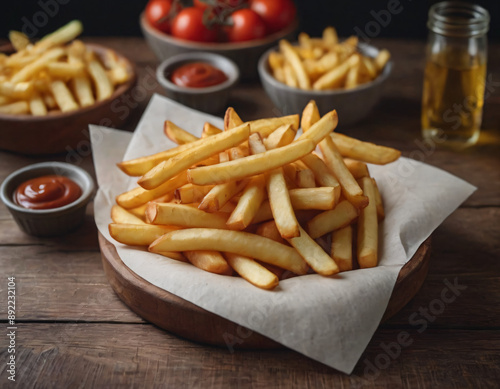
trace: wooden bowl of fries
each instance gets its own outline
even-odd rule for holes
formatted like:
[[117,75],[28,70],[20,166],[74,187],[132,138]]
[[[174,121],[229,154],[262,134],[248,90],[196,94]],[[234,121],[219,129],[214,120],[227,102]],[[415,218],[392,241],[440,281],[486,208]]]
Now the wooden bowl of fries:
[[298,26],[298,21],[296,21],[286,28],[273,34],[269,35],[263,39],[234,43],[206,43],[181,40],[163,33],[150,26],[143,12],[140,17],[140,23],[143,34],[148,44],[161,62],[175,55],[191,52],[207,52],[222,55],[234,61],[240,69],[240,78],[245,79],[257,78],[257,64],[261,55],[267,50],[272,47],[281,39],[292,39]]
[[[303,45],[302,33],[299,37],[299,43],[294,45],[284,40],[280,41],[279,47],[272,48],[262,55],[258,65],[259,76],[266,92],[279,110],[284,114],[299,112],[311,100],[315,100],[322,115],[335,107],[341,119],[341,125],[349,125],[359,121],[368,115],[379,100],[382,94],[383,84],[391,73],[392,65],[387,50],[380,50],[373,46],[357,42],[357,38],[351,38],[335,46],[346,45],[350,48],[335,51],[323,49],[326,45],[318,38],[309,38],[313,43],[306,49]],[[314,44],[322,45],[322,49],[316,57]],[[378,69],[377,63],[382,64]]]
[[119,126],[127,119],[130,108],[119,99],[130,91],[136,81],[136,72],[131,62],[124,57],[105,47],[93,44],[85,44],[74,39],[81,30],[81,22],[72,22],[34,44],[22,36],[11,40],[16,51],[9,56],[3,55],[0,62],[0,149],[35,155],[43,155],[74,151],[79,152],[81,148],[88,152],[89,144],[88,125],[92,123],[107,126]]

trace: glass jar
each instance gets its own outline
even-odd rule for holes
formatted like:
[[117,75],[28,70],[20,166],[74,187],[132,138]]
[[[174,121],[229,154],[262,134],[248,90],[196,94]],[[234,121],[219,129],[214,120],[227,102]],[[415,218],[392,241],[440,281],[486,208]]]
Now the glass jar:
[[462,149],[475,143],[479,137],[484,99],[487,55],[487,34],[490,19],[488,11],[477,5],[463,2],[447,1],[435,4],[430,8],[428,23],[429,33],[427,47],[422,106],[422,131],[424,138],[436,145],[444,145],[456,149]]

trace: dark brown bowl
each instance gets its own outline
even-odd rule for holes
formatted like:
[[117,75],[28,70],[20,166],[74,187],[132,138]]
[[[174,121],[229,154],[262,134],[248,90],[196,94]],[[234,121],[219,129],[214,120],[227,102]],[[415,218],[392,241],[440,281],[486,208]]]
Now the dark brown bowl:
[[[124,60],[132,77],[125,83],[118,87],[110,98],[95,103],[94,105],[69,112],[49,114],[45,116],[20,115],[0,114],[0,149],[32,155],[46,155],[67,152],[78,148],[80,142],[84,141],[88,144],[89,137],[88,124],[97,124],[109,127],[113,126],[118,127],[126,121],[129,115],[124,115],[124,109],[119,109],[122,105],[120,98],[131,91],[137,80],[137,73],[135,67],[129,60],[117,53],[119,58]],[[94,44],[86,44],[98,55],[102,55],[107,48]]]

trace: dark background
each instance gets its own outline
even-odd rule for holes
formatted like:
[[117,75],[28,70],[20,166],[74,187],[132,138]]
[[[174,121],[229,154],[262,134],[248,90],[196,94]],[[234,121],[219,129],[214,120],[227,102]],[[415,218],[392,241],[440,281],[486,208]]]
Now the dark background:
[[[141,36],[138,19],[148,0],[16,0],[3,0],[0,15],[0,38],[6,38],[9,30],[26,30],[30,36],[40,37],[74,19],[79,19],[83,22],[86,36]],[[348,36],[367,29],[376,32],[376,14],[387,14],[388,1],[358,0],[295,0],[298,7],[301,29],[313,35],[319,35],[326,25],[334,25],[341,36]],[[403,11],[390,15],[390,20],[385,27],[379,25],[380,29],[375,35],[381,37],[392,37],[424,40],[427,34],[426,25],[427,15],[430,5],[438,1],[424,0],[398,0]],[[489,10],[491,18],[489,38],[496,41],[500,40],[500,0],[481,0],[475,2]]]

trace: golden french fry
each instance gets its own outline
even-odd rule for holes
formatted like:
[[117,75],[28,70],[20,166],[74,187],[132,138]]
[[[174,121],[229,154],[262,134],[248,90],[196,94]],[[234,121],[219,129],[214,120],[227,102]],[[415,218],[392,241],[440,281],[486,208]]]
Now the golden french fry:
[[383,220],[385,217],[385,210],[384,210],[382,198],[379,191],[378,186],[375,179],[373,177],[372,180],[374,187],[374,192],[377,214],[379,222]]
[[113,205],[112,209],[111,210],[111,219],[112,219],[114,223],[123,224],[146,224],[144,221],[135,215],[123,208],[118,205]]
[[59,48],[54,48],[46,52],[39,57],[34,61],[30,63],[25,66],[11,77],[10,81],[15,84],[20,82],[29,80],[32,76],[40,72],[49,62],[54,61],[66,54],[65,53],[65,49],[57,47]]
[[293,88],[297,88],[299,85],[296,74],[295,73],[292,67],[289,62],[285,62],[283,66],[283,73],[284,83],[288,86]]
[[348,158],[344,158],[344,162],[346,166],[356,180],[366,176],[369,176],[368,166],[364,162]]
[[244,123],[236,112],[233,107],[228,107],[225,113],[224,120],[224,130],[226,131],[236,127],[240,126]]
[[0,82],[0,95],[15,99],[28,99],[31,97],[34,90],[34,82],[25,82],[13,83],[9,81],[4,82]]
[[5,114],[25,114],[29,113],[29,104],[25,101],[18,101],[12,103],[1,106],[0,107],[0,113]]
[[77,20],[74,20],[50,34],[47,35],[37,42],[33,48],[33,52],[40,53],[45,51],[52,47],[64,44],[76,38],[83,31],[83,27],[81,22]]
[[297,132],[293,130],[290,124],[286,124],[279,127],[274,131],[264,140],[264,144],[267,149],[272,149],[284,146],[293,142],[293,141]]
[[331,256],[338,266],[340,271],[348,271],[353,269],[353,260],[352,256],[353,246],[353,238],[352,225],[347,226],[332,232],[331,239]]
[[312,125],[319,121],[321,119],[317,105],[315,101],[311,99],[304,109],[302,113],[301,122],[301,127],[303,131],[304,132],[308,131]]
[[47,71],[50,76],[64,79],[67,78],[81,77],[86,75],[85,67],[83,62],[75,63],[61,62],[57,62],[49,62],[45,67]]
[[305,156],[301,160],[306,166],[314,172],[316,180],[320,186],[325,187],[332,187],[334,190],[336,203],[339,200],[341,192],[341,187],[336,177],[332,173],[323,160],[315,154],[311,152],[311,154]]
[[284,177],[282,168],[278,168],[266,174],[266,182],[269,201],[274,219],[282,237],[286,239],[299,236],[299,225],[294,212]]
[[372,81],[377,75],[377,69],[371,58],[366,57],[362,57],[362,61],[361,61],[364,68],[364,69],[369,76]]
[[379,52],[374,60],[376,66],[379,72],[382,71],[385,66],[389,60],[390,58],[390,54],[388,50],[384,49],[380,51]]
[[282,67],[284,63],[284,58],[282,54],[274,51],[269,54],[268,62],[271,69],[274,70],[282,68]]
[[32,97],[29,102],[30,111],[33,116],[43,116],[47,115],[47,108],[45,104],[43,99],[37,94]]
[[259,174],[269,170],[277,168],[301,158],[309,153],[314,149],[315,145],[310,139],[303,139],[277,149],[269,150],[264,153],[249,156],[244,158],[215,165],[195,168],[188,170],[188,178],[189,182],[199,185],[216,184],[226,182],[232,180],[236,180]]
[[189,184],[184,185],[180,187],[175,190],[175,198],[182,204],[188,204],[202,201],[206,195],[214,187],[210,185],[206,186],[199,186],[187,183]]
[[236,230],[244,230],[252,221],[252,220],[259,209],[265,197],[265,179],[263,175],[258,175],[251,178],[247,185],[234,210],[225,224],[231,229]]
[[81,107],[85,107],[93,105],[95,101],[90,80],[87,76],[79,76],[81,77],[76,77],[71,80],[71,85],[75,95]]
[[340,183],[343,195],[354,205],[358,208],[362,208],[366,206],[368,201],[367,197],[363,195],[363,191],[362,190],[346,166],[342,157],[335,145],[331,137],[326,137],[320,142],[320,146],[325,162],[328,167],[335,175]]
[[9,39],[12,45],[17,52],[18,52],[25,49],[30,43],[30,41],[28,37],[23,33],[18,31],[12,31],[14,30],[10,31],[9,32]]
[[164,130],[165,134],[168,138],[174,142],[179,145],[193,142],[199,139],[199,138],[185,130],[179,127],[170,121],[166,120],[164,126]]
[[178,227],[162,225],[134,224],[111,223],[109,226],[109,231],[112,238],[121,243],[129,245],[140,246],[148,246],[160,237],[169,232],[180,229]]
[[300,188],[312,188],[316,187],[315,180],[315,176],[313,171],[309,169],[301,169],[296,172],[295,181],[296,186]]
[[314,239],[318,238],[328,233],[346,226],[352,223],[358,216],[358,209],[346,200],[339,203],[334,209],[323,212],[310,220],[307,224],[307,229],[310,236]]
[[282,67],[280,68],[273,69],[273,77],[280,82],[285,83],[286,83],[285,72],[284,74],[284,70]]
[[376,267],[378,260],[378,225],[374,185],[370,177],[363,177],[361,181],[363,190],[366,194],[369,200],[369,204],[363,209],[360,212],[358,223],[357,248],[357,257],[360,268]]
[[302,89],[311,89],[311,85],[302,62],[300,58],[293,48],[289,42],[285,40],[281,40],[279,43],[280,49],[284,56],[287,62],[290,64],[297,79],[298,86]]
[[358,63],[350,68],[346,76],[345,85],[345,89],[350,89],[354,88],[360,84],[360,78],[359,80],[360,70],[360,64]]
[[274,220],[272,220],[267,222],[260,224],[255,233],[258,235],[271,239],[279,243],[285,243],[285,241],[282,237],[280,233]]
[[146,210],[146,218],[148,223],[155,224],[172,225],[186,227],[203,227],[210,228],[227,229],[226,224],[227,219],[223,214],[217,213],[208,213],[188,205],[167,203],[158,203],[150,202]]
[[294,210],[306,210],[308,209],[325,210],[333,209],[336,204],[336,198],[335,189],[331,187],[318,187],[314,188],[304,188],[290,189],[289,194],[291,203]]
[[75,100],[74,100],[73,96],[71,92],[63,81],[57,80],[51,82],[50,87],[51,91],[58,106],[62,112],[66,112],[78,109],[79,107]]
[[187,172],[182,173],[152,190],[146,190],[141,187],[137,187],[131,190],[121,194],[116,197],[116,202],[125,209],[135,208],[166,194],[174,191],[178,188],[188,183],[187,178]]
[[208,250],[201,250],[197,251],[185,251],[183,252],[191,264],[205,271],[217,274],[230,275],[233,273],[227,262],[220,252],[216,251]]
[[205,211],[210,213],[219,211],[231,198],[240,192],[244,189],[248,182],[247,180],[239,181],[232,181],[221,184],[215,185],[206,195],[201,202],[198,208]]
[[337,44],[338,44],[338,36],[335,28],[331,26],[327,26],[323,31],[323,40],[325,45],[328,46],[333,46]]
[[298,138],[299,140],[304,139],[309,139],[313,140],[315,144],[317,144],[335,130],[338,123],[338,115],[335,109],[324,115],[321,119],[316,122],[305,132]]
[[222,130],[208,122],[207,121],[204,125],[203,130],[201,136],[201,138],[204,138],[221,133],[223,131]]
[[243,278],[252,284],[260,288],[268,290],[275,288],[279,283],[278,277],[276,275],[254,260],[250,258],[232,253],[224,253],[224,256],[231,267]]
[[11,102],[13,101],[9,98],[5,96],[0,95],[0,106],[7,104]]
[[228,252],[252,258],[281,267],[299,275],[307,272],[308,266],[301,256],[291,247],[276,242],[270,239],[249,233],[240,231],[223,230],[211,228],[190,228],[171,232],[164,235],[158,239],[149,246],[149,250],[153,252],[166,251],[207,250],[219,250],[223,252]]
[[300,254],[313,270],[322,275],[327,276],[335,274],[339,272],[339,268],[333,259],[324,251],[320,245],[318,245],[299,225],[300,232],[299,236],[287,240],[297,251]]
[[395,161],[400,157],[401,153],[399,150],[392,148],[358,140],[342,134],[332,132],[331,137],[340,153],[343,157],[347,157],[368,163],[379,164],[386,164]]
[[[225,131],[220,134],[204,139],[202,143],[195,147],[184,151],[172,158],[162,162],[157,165],[138,180],[138,184],[146,189],[153,189],[190,167],[228,148],[236,146],[247,139],[250,134],[250,128],[248,124],[244,124],[227,131]],[[200,169],[208,168],[209,166],[197,168]],[[237,161],[225,162],[226,164]],[[220,166],[223,164],[213,165]],[[207,184],[213,183],[209,181]],[[192,182],[198,184],[200,183]]]
[[251,133],[260,133],[261,137],[264,138],[268,137],[269,135],[282,125],[289,124],[291,125],[293,130],[297,131],[299,127],[299,115],[297,114],[291,115],[271,118],[267,118],[259,119],[247,122],[250,125]]
[[312,87],[316,90],[322,90],[336,88],[340,87],[343,83],[348,72],[351,67],[356,65],[359,61],[359,56],[351,56],[345,61],[339,65],[323,75],[317,80],[315,82]]
[[94,83],[96,91],[97,100],[100,101],[109,98],[113,93],[114,88],[106,73],[106,72],[102,65],[96,60],[91,60],[88,64],[88,71]]

